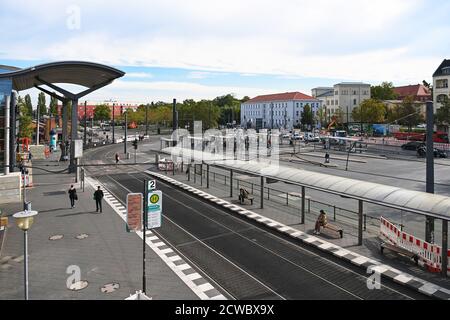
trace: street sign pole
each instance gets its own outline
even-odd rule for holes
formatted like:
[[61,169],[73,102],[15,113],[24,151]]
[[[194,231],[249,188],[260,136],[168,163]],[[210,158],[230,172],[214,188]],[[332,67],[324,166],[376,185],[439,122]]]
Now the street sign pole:
[[143,224],[143,275],[142,279],[143,283],[142,285],[143,287],[142,291],[145,295],[146,293],[146,240],[147,218],[147,207],[148,189],[147,185],[148,185],[146,180],[144,180],[144,204],[142,212],[143,216],[143,220],[142,218]]

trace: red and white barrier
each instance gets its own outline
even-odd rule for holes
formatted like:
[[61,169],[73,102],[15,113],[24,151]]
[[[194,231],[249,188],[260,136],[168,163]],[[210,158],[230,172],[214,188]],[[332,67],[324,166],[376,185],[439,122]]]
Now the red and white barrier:
[[[442,248],[435,244],[431,244],[415,237],[405,232],[403,232],[395,225],[382,217],[380,219],[380,236],[388,240],[391,244],[404,249],[410,252],[417,254],[422,264],[426,266],[430,272],[441,272],[442,266],[442,258],[441,254]],[[450,256],[450,250],[447,251],[447,260]],[[447,271],[450,274],[450,263]]]

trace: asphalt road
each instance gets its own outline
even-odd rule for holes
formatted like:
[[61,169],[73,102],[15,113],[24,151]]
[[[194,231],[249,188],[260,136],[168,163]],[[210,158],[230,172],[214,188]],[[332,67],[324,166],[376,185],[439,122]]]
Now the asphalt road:
[[[366,276],[362,271],[335,259],[266,231],[258,226],[254,225],[171,186],[158,181],[158,189],[164,192],[163,205],[163,226],[155,232],[172,247],[192,263],[195,268],[202,273],[232,298],[242,300],[286,299],[291,300],[327,299],[332,300],[364,300],[369,299],[378,300],[425,299],[426,297],[392,283],[382,283],[382,290],[368,290]],[[94,175],[124,204],[128,192],[142,192],[143,180],[150,178],[135,167],[134,173],[127,167],[127,173],[118,173],[122,170],[119,166],[115,172],[102,172],[96,169]],[[104,156],[106,152],[99,149],[87,154],[92,160]]]

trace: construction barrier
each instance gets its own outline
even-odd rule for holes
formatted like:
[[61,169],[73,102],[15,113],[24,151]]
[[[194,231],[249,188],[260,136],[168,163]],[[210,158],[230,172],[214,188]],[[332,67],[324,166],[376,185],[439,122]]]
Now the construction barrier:
[[[431,244],[415,237],[414,236],[402,231],[395,225],[382,217],[380,219],[380,238],[384,238],[391,244],[408,251],[417,254],[422,265],[426,266],[430,272],[441,272],[442,268],[442,247],[435,244]],[[447,251],[447,260],[450,256],[450,250]],[[450,274],[450,264],[447,271]]]

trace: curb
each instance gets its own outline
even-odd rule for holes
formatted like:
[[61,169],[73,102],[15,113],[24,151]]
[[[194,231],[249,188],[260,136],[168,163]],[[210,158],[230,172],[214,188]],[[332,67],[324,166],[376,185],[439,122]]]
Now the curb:
[[354,265],[367,271],[369,269],[380,274],[384,277],[409,288],[433,298],[444,300],[450,300],[450,290],[444,288],[424,280],[398,270],[390,266],[348,250],[280,223],[274,220],[270,219],[221,199],[164,175],[146,170],[143,172],[183,189],[197,196],[242,216],[248,219],[253,220],[292,238],[303,243],[333,255]]
[[[146,243],[163,261],[201,300],[227,300],[227,298],[222,294],[209,282],[201,275],[187,262],[173,250],[162,240],[151,231],[146,231]],[[91,187],[101,186],[104,193],[104,199],[109,206],[126,222],[127,216],[127,210],[125,206],[109,192],[103,184],[90,177],[86,177],[86,180]],[[135,232],[142,240],[143,238],[143,232]]]

